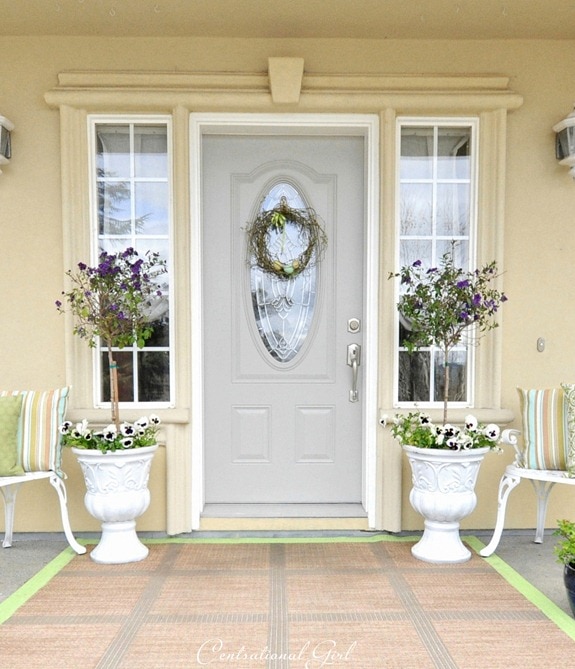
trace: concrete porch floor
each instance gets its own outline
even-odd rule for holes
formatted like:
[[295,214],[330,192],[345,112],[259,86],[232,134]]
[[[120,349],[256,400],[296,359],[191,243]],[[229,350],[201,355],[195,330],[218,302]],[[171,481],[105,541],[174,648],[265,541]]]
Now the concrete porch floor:
[[[566,613],[571,614],[563,583],[562,566],[556,560],[553,550],[556,540],[551,529],[546,531],[543,545],[532,542],[535,535],[534,530],[508,530],[504,532],[496,554]],[[0,602],[9,596],[36,574],[39,570],[68,546],[63,535],[56,533],[15,533],[12,548],[0,549]],[[201,538],[237,538],[250,536],[287,538],[294,537],[343,536],[365,536],[373,533],[356,531],[342,532],[343,531],[315,532],[196,532],[191,535],[180,535],[180,537]],[[469,531],[462,531],[462,535],[476,536],[485,544],[489,542],[493,531]],[[165,534],[143,532],[139,535],[143,538],[164,538]],[[78,533],[77,538],[95,538],[96,535]],[[414,536],[416,532],[406,532],[405,535]]]

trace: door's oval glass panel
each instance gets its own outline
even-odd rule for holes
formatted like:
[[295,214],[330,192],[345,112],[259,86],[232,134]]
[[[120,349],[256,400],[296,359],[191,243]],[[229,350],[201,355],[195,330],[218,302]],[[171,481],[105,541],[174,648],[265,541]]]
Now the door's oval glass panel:
[[[274,359],[281,363],[288,363],[294,359],[301,350],[308,334],[313,319],[316,301],[318,278],[318,267],[312,258],[308,267],[294,277],[282,278],[262,270],[251,261],[250,281],[253,310],[258,331],[267,350]],[[305,234],[303,234],[300,226],[287,222],[283,232],[269,230],[267,242],[270,255],[286,262],[301,254],[308,246]],[[308,207],[301,194],[293,184],[281,182],[275,185],[264,195],[260,210],[267,211],[277,206],[283,196],[291,209],[304,209]]]

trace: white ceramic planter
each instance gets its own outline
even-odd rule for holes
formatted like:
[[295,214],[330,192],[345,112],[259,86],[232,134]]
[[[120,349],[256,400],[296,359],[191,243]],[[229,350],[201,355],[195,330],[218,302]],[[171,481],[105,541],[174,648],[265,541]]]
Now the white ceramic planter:
[[411,465],[413,486],[409,497],[412,507],[424,517],[424,532],[419,542],[412,547],[412,554],[418,559],[433,563],[457,563],[467,561],[471,556],[470,552],[463,544],[459,536],[460,522],[474,510],[477,502],[475,487],[480,466],[489,448],[485,448],[457,451],[420,448],[404,444],[403,448]]
[[115,564],[140,561],[148,555],[148,549],[139,539],[136,532],[136,519],[146,511],[150,502],[150,492],[148,488],[148,482],[152,459],[158,447],[154,446],[104,453],[97,450],[72,449],[80,464],[84,475],[87,491],[84,499],[86,508],[91,515],[102,523],[102,535],[100,541],[90,554],[93,560],[100,563]]

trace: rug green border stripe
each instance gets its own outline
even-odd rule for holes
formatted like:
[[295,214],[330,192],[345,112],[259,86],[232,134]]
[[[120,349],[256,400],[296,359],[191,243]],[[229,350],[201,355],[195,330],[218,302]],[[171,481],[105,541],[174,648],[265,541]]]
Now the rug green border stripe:
[[145,538],[141,539],[142,543],[147,544],[178,543],[201,543],[205,544],[216,543],[238,544],[247,543],[259,543],[263,544],[276,543],[331,543],[375,542],[379,541],[402,542],[417,541],[420,537],[414,536],[375,535],[362,537],[358,536],[310,537],[248,537],[226,538],[182,538],[176,537],[165,539]]
[[43,587],[75,557],[76,553],[69,547],[65,549],[15,592],[0,603],[0,625],[8,619],[23,605]]
[[[496,555],[493,555],[483,559],[508,582],[519,592],[538,608],[564,632],[575,641],[575,620],[566,613],[530,583],[508,564]],[[469,546],[478,552],[486,546],[477,537],[473,536],[461,537]]]

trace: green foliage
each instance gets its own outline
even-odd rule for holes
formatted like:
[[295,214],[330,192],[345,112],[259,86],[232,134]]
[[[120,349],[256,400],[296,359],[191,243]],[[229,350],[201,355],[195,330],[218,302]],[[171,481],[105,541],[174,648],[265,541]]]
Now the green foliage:
[[130,430],[130,424],[121,425],[119,415],[118,366],[114,358],[113,348],[122,348],[136,344],[141,349],[153,333],[153,315],[155,306],[163,298],[157,278],[166,271],[166,264],[157,253],[148,252],[143,259],[132,247],[112,255],[104,251],[100,254],[97,267],[90,267],[80,261],[76,271],[68,270],[66,274],[72,282],[71,290],[62,292],[66,307],[61,300],[56,301],[57,310],[63,314],[68,308],[75,320],[73,333],[88,341],[89,347],[95,347],[99,337],[108,349],[111,417],[113,425],[108,427],[105,434],[92,432],[83,421],[75,430],[69,424],[67,430],[62,430],[62,440],[65,445],[103,450],[141,447],[148,438],[141,435],[135,440],[121,430]]
[[554,551],[558,561],[566,565],[570,565],[575,567],[575,523],[564,519],[557,521],[558,528],[554,531],[554,536],[558,536],[562,538],[554,548]]
[[500,435],[500,428],[494,424],[485,425],[478,423],[477,419],[471,415],[466,416],[463,427],[447,424],[439,426],[432,423],[428,415],[420,412],[411,412],[406,415],[396,415],[391,423],[390,429],[392,434],[400,444],[415,446],[421,448],[436,448],[456,451],[483,448],[497,449]]
[[[135,344],[141,348],[154,332],[149,317],[154,305],[163,296],[156,278],[166,272],[165,261],[160,259],[159,254],[148,252],[143,259],[132,247],[116,254],[100,253],[98,266],[91,267],[79,262],[77,271],[66,271],[73,287],[67,292],[62,293],[68,308],[75,318],[74,333],[87,340],[92,348],[99,337],[107,346],[123,348]],[[66,308],[60,300],[55,305],[60,312],[64,312]]]
[[505,294],[492,285],[499,275],[495,261],[473,271],[466,271],[454,264],[454,247],[456,242],[452,242],[451,251],[443,255],[439,267],[425,268],[419,259],[411,265],[402,267],[399,273],[389,273],[389,279],[400,277],[400,295],[397,306],[408,331],[404,344],[409,353],[427,346],[436,346],[444,354],[444,423],[447,419],[447,408],[449,393],[449,352],[465,339],[470,342],[480,334],[498,326],[496,315],[501,304],[507,300]]
[[425,269],[420,259],[409,266],[405,266],[396,274],[391,273],[390,278],[399,276],[402,290],[398,303],[398,309],[409,325],[410,331],[404,344],[410,352],[426,346],[435,345],[446,353],[461,342],[464,337],[470,335],[470,330],[476,333],[490,330],[498,326],[495,317],[500,306],[508,298],[501,292],[492,286],[492,282],[499,276],[495,261],[473,271],[465,271],[454,264],[453,249],[449,252],[443,255],[439,267]]
[[124,422],[118,428],[115,424],[111,424],[101,430],[94,430],[89,427],[88,421],[84,420],[76,425],[66,420],[59,428],[63,445],[82,449],[99,450],[104,453],[111,451],[141,448],[157,444],[157,435],[160,419],[154,415],[148,417],[141,417],[133,423]]

